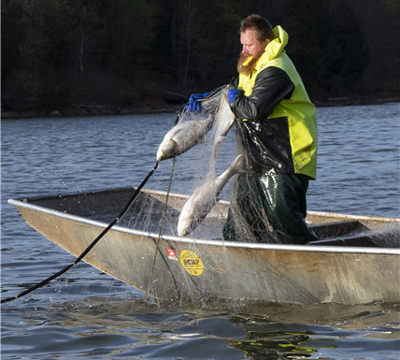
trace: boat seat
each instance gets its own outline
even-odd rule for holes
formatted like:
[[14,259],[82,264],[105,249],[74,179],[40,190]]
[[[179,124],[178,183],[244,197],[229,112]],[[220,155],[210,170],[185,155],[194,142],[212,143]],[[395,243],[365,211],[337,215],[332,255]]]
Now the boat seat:
[[364,232],[370,230],[356,219],[351,221],[343,221],[328,223],[312,225],[310,227],[314,232],[316,234],[317,238],[321,240],[326,239],[334,239],[338,237],[342,237],[346,236],[347,237]]

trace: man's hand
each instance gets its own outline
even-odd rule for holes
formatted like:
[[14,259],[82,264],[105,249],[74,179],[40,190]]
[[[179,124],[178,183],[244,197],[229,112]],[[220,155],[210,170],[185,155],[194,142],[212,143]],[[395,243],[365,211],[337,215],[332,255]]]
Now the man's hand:
[[242,96],[244,94],[243,90],[235,89],[228,89],[227,94],[227,99],[230,107],[232,103],[238,96]]
[[203,99],[211,94],[211,92],[206,92],[208,93],[200,94],[192,94],[189,98],[189,99],[188,103],[184,106],[185,111],[194,112],[200,112],[201,110],[201,103],[197,100],[201,100]]

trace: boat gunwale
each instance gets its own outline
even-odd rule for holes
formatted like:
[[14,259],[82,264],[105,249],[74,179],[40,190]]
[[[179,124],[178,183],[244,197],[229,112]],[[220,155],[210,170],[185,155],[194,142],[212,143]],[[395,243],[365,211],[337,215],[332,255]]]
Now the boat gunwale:
[[[303,252],[313,252],[346,253],[376,254],[387,255],[400,255],[400,248],[361,247],[343,246],[321,245],[314,245],[310,246],[304,245],[274,244],[236,242],[220,240],[212,240],[182,237],[171,235],[162,235],[161,238],[166,241],[171,241],[179,243],[183,243],[230,248],[240,248],[256,250],[292,251]],[[8,203],[15,206],[43,213],[73,221],[102,228],[106,228],[109,224],[101,221],[88,219],[84,217],[37,205],[32,204],[22,200],[14,199],[9,199]],[[400,222],[400,219],[394,218],[372,217],[367,216],[345,215],[334,213],[319,212],[313,211],[309,214],[318,215],[331,216],[341,218],[373,220],[385,222]],[[151,238],[157,240],[159,235],[156,233],[132,229],[124,227],[115,224],[111,229],[119,232],[126,233],[138,236]],[[186,197],[186,195],[176,194],[177,196]],[[153,193],[159,193],[163,194],[163,192],[151,191]],[[30,198],[30,200],[35,200],[40,198]],[[41,200],[47,197],[40,197]]]

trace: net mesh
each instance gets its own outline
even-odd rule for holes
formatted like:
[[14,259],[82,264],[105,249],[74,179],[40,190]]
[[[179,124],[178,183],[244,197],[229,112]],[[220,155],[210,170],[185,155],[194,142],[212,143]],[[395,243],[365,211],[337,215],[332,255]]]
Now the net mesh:
[[[176,159],[176,166],[172,182],[172,192],[194,195],[201,187],[202,193],[195,200],[195,205],[199,210],[191,212],[188,216],[195,227],[186,235],[193,238],[212,239],[245,242],[282,243],[283,236],[270,225],[259,196],[259,185],[252,172],[248,171],[250,159],[247,158],[238,134],[240,126],[234,126],[234,117],[230,109],[226,96],[229,86],[223,86],[201,101],[202,112],[181,112],[177,127],[189,122],[195,123],[209,121],[206,131],[197,133],[190,131],[178,139],[186,148]],[[328,223],[338,223],[334,226],[322,227],[307,215],[307,222],[316,234],[318,239],[328,239],[339,240],[337,244],[340,245],[343,238],[361,238],[359,243],[349,241],[349,245],[361,246],[367,237],[371,246],[386,247],[399,247],[400,241],[399,223],[376,227],[373,223],[371,229],[356,221],[329,219],[322,219]],[[124,220],[124,226],[148,231],[157,232],[163,210],[162,203],[155,203],[149,200],[139,202],[140,209],[135,209],[131,216]],[[183,198],[179,203],[168,206],[162,234],[178,235],[179,217],[186,202]],[[243,161],[240,167],[230,173],[229,177],[221,177],[238,155],[243,155]],[[221,198],[229,201],[229,205],[223,202],[217,203]],[[216,184],[222,182],[224,186],[216,187]],[[163,191],[167,190],[163,180]]]
[[[257,193],[257,186],[250,172],[246,171],[248,160],[237,135],[234,130],[230,130],[234,123],[234,116],[228,104],[226,95],[229,85],[216,91],[201,102],[203,111],[199,113],[187,112],[182,115],[180,124],[186,121],[200,121],[208,116],[212,117],[212,126],[202,141],[201,145],[190,151],[197,156],[195,173],[190,192],[196,198],[193,205],[189,210],[190,214],[186,216],[197,226],[203,223],[203,218],[208,214],[206,224],[210,225],[213,217],[222,217],[217,211],[212,212],[213,205],[217,203],[220,193],[224,191],[225,197],[231,200],[229,210],[224,209],[223,220],[218,222],[215,237],[231,241],[280,243],[280,241],[269,225]],[[205,232],[210,233],[203,224],[193,234],[205,239]],[[243,159],[238,167],[235,161],[239,156]],[[198,211],[192,209],[197,207]],[[177,161],[181,161],[178,156]]]

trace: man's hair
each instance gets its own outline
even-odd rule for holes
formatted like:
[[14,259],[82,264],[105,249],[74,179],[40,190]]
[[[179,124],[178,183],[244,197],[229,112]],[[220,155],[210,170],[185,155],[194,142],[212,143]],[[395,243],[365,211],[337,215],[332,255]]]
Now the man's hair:
[[273,40],[275,37],[272,26],[268,20],[261,16],[256,14],[252,14],[242,20],[241,23],[240,32],[244,32],[247,30],[257,30],[257,40],[261,42],[265,41],[266,39]]

